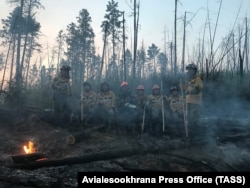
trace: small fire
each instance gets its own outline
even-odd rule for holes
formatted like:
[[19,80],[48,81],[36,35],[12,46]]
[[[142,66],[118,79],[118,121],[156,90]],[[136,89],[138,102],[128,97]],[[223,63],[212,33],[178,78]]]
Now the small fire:
[[35,149],[34,144],[31,140],[30,142],[29,140],[28,145],[29,146],[25,145],[24,144],[23,148],[26,154],[28,154],[35,153]]

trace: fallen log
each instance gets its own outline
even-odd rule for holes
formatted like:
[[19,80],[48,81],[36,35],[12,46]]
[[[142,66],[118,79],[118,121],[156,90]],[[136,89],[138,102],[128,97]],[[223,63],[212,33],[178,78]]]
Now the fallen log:
[[[201,164],[201,158],[193,159],[186,156],[185,155],[185,151],[183,154],[183,148],[185,148],[187,144],[181,144],[181,145],[178,150],[177,147],[176,149],[175,143],[168,143],[170,144],[165,144],[162,146],[149,147],[145,147],[140,145],[139,147],[131,147],[120,149],[113,150],[103,151],[96,153],[89,154],[81,156],[71,157],[62,159],[52,160],[37,161],[25,164],[15,164],[9,165],[6,167],[17,169],[21,169],[32,170],[40,168],[58,166],[72,165],[79,164],[85,164],[87,163],[101,161],[110,160],[135,156],[144,156],[147,154],[157,154],[155,155],[161,154],[168,155],[180,158],[184,158],[183,157],[187,160],[195,162],[195,161],[199,164]],[[210,170],[215,171],[221,171],[214,165],[210,164],[214,164],[218,165],[217,160],[219,159],[212,159],[210,155],[210,158],[206,158],[206,163],[202,165],[209,167]],[[228,167],[230,166],[224,164],[223,161],[220,161],[220,165],[219,169],[222,166],[227,168],[226,170],[232,171],[231,167]],[[182,153],[178,154],[174,152],[176,150]],[[180,151],[180,147],[182,148]]]
[[59,166],[71,165],[78,164],[82,164],[91,162],[95,161],[110,160],[112,159],[131,156],[140,153],[142,153],[142,151],[140,152],[137,150],[129,148],[130,149],[115,150],[99,152],[99,153],[84,155],[85,156],[71,157],[62,159],[52,160],[37,161],[29,163],[23,164],[17,164],[7,165],[7,167],[15,168],[20,169],[29,169],[29,170],[46,167]]
[[37,161],[25,164],[16,164],[8,165],[6,166],[12,168],[25,169],[34,169],[46,167],[59,166],[71,165],[78,164],[82,164],[97,161],[110,160],[120,158],[133,156],[137,155],[141,155],[147,153],[152,153],[162,151],[166,151],[170,149],[172,150],[176,147],[175,144],[170,144],[170,143],[163,146],[159,146],[151,147],[150,148],[141,146],[139,147],[131,147],[120,149],[104,151],[92,154],[88,154],[83,156],[71,157],[62,159],[50,160]]
[[102,129],[107,126],[104,125],[99,125],[99,126],[91,128],[81,132],[69,135],[66,138],[66,144],[70,145],[74,145],[77,142],[79,142],[89,137],[91,133],[91,132],[96,131],[102,130]]
[[46,159],[46,156],[44,154],[40,153],[32,153],[30,154],[25,154],[10,156],[10,160],[12,163],[13,164],[24,164],[32,162],[43,159]]

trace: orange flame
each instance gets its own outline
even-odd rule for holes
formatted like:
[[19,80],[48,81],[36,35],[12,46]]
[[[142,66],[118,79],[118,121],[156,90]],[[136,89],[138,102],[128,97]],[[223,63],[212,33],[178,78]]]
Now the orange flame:
[[25,145],[24,144],[23,148],[26,154],[28,154],[35,153],[35,149],[34,144],[31,140],[30,142],[29,140],[28,145],[29,146]]

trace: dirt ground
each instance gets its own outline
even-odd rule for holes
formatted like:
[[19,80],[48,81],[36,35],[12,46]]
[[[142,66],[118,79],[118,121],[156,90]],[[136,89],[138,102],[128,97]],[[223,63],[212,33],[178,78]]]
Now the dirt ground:
[[[142,135],[125,134],[104,130],[101,125],[90,126],[73,131],[57,126],[51,125],[43,121],[35,114],[29,114],[24,117],[15,118],[9,122],[6,117],[0,124],[0,160],[1,164],[0,187],[77,187],[77,176],[78,172],[129,172],[146,171],[189,172],[203,172],[250,171],[250,157],[249,148],[250,144],[249,119],[238,119],[227,117],[216,118],[214,117],[203,117],[203,126],[206,131],[203,137],[189,143],[184,136],[173,136],[165,135],[161,138],[146,134]],[[9,157],[17,155],[24,154],[23,146],[29,141],[34,141],[36,152],[45,154],[47,161],[54,161],[61,160],[61,164],[53,162],[45,167],[38,165],[28,169],[23,166],[13,165]],[[68,144],[69,135],[79,135],[80,131],[84,132],[74,144]]]

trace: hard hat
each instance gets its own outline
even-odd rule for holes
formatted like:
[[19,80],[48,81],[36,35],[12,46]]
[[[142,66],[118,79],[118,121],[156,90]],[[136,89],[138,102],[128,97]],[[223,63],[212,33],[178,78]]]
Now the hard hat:
[[144,90],[144,86],[142,85],[138,85],[137,90]]
[[196,71],[197,70],[197,66],[196,65],[192,63],[193,64],[189,64],[186,66],[186,70],[188,70],[192,69]]
[[152,90],[156,89],[160,89],[159,85],[155,84],[154,84],[152,88]]
[[128,85],[128,83],[124,81],[122,82],[121,82],[120,86],[122,87]]

